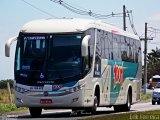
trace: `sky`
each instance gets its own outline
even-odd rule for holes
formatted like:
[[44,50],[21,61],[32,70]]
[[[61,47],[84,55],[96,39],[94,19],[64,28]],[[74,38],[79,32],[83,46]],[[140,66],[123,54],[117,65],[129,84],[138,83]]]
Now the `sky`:
[[[38,19],[57,18],[83,18],[96,19],[89,16],[85,16],[76,14],[69,11],[65,8],[60,5],[53,2],[49,0],[25,0],[25,1],[42,10],[38,10],[29,5],[24,2],[24,0],[0,0],[0,35],[0,80],[5,79],[14,79],[14,54],[15,50],[16,42],[12,45],[11,50],[11,57],[7,58],[6,56],[5,58],[5,44],[8,39],[14,36],[18,36],[18,34],[23,25],[28,22],[32,20]],[[123,9],[122,9],[124,4],[125,5],[127,10],[132,10],[133,18],[135,27],[137,32],[140,37],[144,37],[144,30],[145,22],[149,23],[148,24],[148,27],[153,27],[159,29],[160,29],[160,1],[158,0],[61,0],[67,3],[68,3],[77,8],[89,11],[90,10],[93,12],[101,14],[111,14],[112,12],[117,13],[122,13]],[[152,51],[151,50],[151,49],[160,48],[160,33],[157,33],[156,35],[149,32],[148,35],[150,37],[154,37],[153,41],[148,41],[148,52]],[[115,17],[111,18],[102,20],[104,21],[113,24],[120,28],[123,28],[122,24],[123,24],[122,20],[123,21],[122,17]],[[127,18],[127,31],[132,32],[132,31]],[[143,52],[144,46],[143,48],[144,44],[145,43],[141,42],[142,50]],[[49,14],[43,13],[45,12],[44,11],[48,13]]]

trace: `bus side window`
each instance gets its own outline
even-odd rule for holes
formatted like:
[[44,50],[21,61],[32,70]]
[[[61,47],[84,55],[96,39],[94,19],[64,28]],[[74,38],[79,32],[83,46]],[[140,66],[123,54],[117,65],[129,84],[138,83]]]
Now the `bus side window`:
[[113,45],[112,34],[110,33],[108,33],[107,38],[108,49],[109,55],[109,59],[112,60],[113,60]]
[[122,36],[121,39],[121,57],[122,61],[127,61],[128,60],[127,51],[127,44],[125,39],[126,38]]
[[136,41],[136,45],[137,49],[136,47],[137,51],[137,62],[139,62],[140,63],[142,58],[141,57],[141,46],[140,41]]
[[114,35],[113,33],[113,59],[116,60],[121,60],[121,58],[120,53],[121,55],[120,50],[120,46],[122,46],[118,43],[120,43],[120,36],[118,35]]
[[20,53],[21,49],[19,45],[16,50],[17,52],[16,59],[15,63],[16,61],[15,67],[16,65],[16,70],[20,70],[20,55],[21,51]]

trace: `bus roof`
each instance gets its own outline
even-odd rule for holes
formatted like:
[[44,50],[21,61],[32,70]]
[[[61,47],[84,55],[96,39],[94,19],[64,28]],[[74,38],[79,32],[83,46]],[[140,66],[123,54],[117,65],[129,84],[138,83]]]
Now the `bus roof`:
[[60,33],[77,32],[81,32],[86,31],[86,30],[91,28],[95,28],[103,30],[117,34],[126,36],[131,38],[138,39],[139,41],[139,37],[135,35],[118,28],[112,25],[106,23],[100,20],[83,19],[79,19],[74,18],[70,19],[46,19],[36,20],[29,22],[22,27],[21,31],[27,33]]
[[160,76],[159,75],[156,75],[152,76],[152,78],[160,78]]

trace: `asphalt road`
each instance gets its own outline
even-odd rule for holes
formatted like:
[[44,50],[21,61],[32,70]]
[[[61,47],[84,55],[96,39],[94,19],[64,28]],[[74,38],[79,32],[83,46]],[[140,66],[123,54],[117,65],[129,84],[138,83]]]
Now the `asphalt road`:
[[[95,117],[107,115],[112,114],[121,114],[121,112],[114,112],[113,107],[112,108],[100,107],[99,107],[97,111],[97,113],[96,115],[92,115],[89,113],[83,113],[80,115],[72,114],[71,110],[44,110],[42,113],[42,114],[41,118],[31,118],[29,112],[21,113],[17,112],[19,113],[13,113],[8,115],[4,115],[0,116],[0,120],[25,120],[23,119],[28,120],[54,120],[52,119],[57,120],[73,120],[84,119],[88,117]],[[152,105],[151,102],[146,102],[148,103],[137,103],[133,105],[132,105],[130,113],[131,112],[148,111],[153,110],[160,110],[160,105]],[[152,94],[153,90],[148,90],[147,88],[147,93]]]
[[[92,115],[88,113],[89,114],[76,115],[71,113],[71,110],[44,110],[42,113],[42,114],[41,118],[31,118],[28,112],[14,115],[6,115],[0,116],[0,119],[5,120],[25,120],[23,119],[28,120],[54,120],[52,119],[57,120],[74,120],[83,119],[87,117],[92,117],[103,116],[109,114],[121,114],[120,112],[116,113],[117,112],[114,112],[113,108],[109,108],[101,107],[103,108],[98,108],[97,113],[96,115]],[[160,105],[152,105],[151,102],[146,102],[148,103],[137,103],[133,105],[132,106],[132,107],[130,112],[147,111],[152,110],[157,110],[159,109],[160,111]]]

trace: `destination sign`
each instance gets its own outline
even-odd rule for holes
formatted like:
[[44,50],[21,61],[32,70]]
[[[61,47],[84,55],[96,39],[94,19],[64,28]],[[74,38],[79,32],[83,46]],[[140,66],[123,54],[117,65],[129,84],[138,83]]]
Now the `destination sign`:
[[24,40],[45,40],[45,36],[26,36],[28,37],[24,37]]

